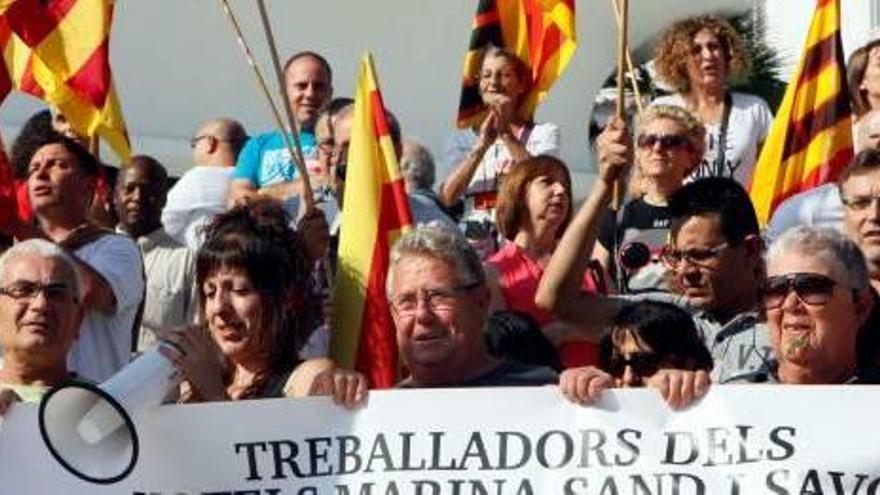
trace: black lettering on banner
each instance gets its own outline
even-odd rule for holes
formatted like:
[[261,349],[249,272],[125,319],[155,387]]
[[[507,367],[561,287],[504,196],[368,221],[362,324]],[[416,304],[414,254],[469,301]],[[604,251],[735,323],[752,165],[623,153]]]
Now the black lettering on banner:
[[[629,476],[632,481],[632,493],[659,494],[663,493],[663,482],[664,474],[660,473],[661,474],[654,474],[655,488],[652,490],[648,485],[643,475],[636,474]],[[636,491],[637,486],[641,491]]]
[[[641,431],[630,429],[624,429],[617,432],[618,441],[624,449],[624,451],[632,455],[627,459],[623,458],[620,454],[615,455],[615,464],[618,466],[629,466],[635,463],[638,459],[640,455],[640,449],[637,442],[641,439],[642,435]],[[634,439],[627,439],[631,436]]]
[[741,490],[740,479],[744,478],[746,474],[740,473],[731,473],[727,475],[731,482],[731,486],[730,495],[741,495]]
[[604,481],[600,490],[599,495],[619,495],[618,489],[613,476],[607,476]]
[[364,472],[373,472],[373,460],[380,460],[384,463],[384,467],[383,471],[395,471],[395,469],[387,443],[384,434],[381,433],[376,435]]
[[300,478],[304,477],[295,459],[298,454],[298,447],[296,443],[289,440],[282,440],[278,441],[272,441],[268,442],[272,452],[274,468],[274,473],[271,479],[285,479],[289,476],[285,473],[284,465],[288,467],[294,477]]
[[472,432],[470,439],[466,447],[465,452],[460,460],[459,465],[464,468],[468,468],[468,461],[470,458],[474,458],[478,460],[480,464],[479,470],[491,470],[492,468],[491,464],[487,455],[485,445],[479,432]]
[[441,459],[443,438],[445,432],[436,432],[428,432],[432,440],[432,454],[431,467],[428,469],[435,470],[463,470],[464,468],[460,466],[456,466],[454,460],[449,460],[449,464],[444,466]]
[[[664,458],[661,462],[661,464],[683,465],[692,463],[698,458],[699,454],[698,444],[693,435],[689,432],[664,432],[667,441],[666,446],[666,450]],[[686,439],[688,444],[683,448],[689,449],[682,459],[677,459],[676,454],[681,453],[678,449],[678,445],[683,445],[677,440],[681,438]]]
[[[703,466],[709,467],[719,465],[728,465],[733,463],[733,457],[729,451],[728,440],[731,434],[729,430],[723,427],[709,427],[707,433],[707,459]],[[716,460],[716,455],[722,458]]]
[[417,465],[412,465],[412,438],[416,434],[413,432],[403,432],[399,434],[402,438],[402,449],[403,459],[401,469],[405,471],[413,471],[425,469],[426,463],[425,459],[421,459],[421,462]]
[[[338,470],[338,474],[352,474],[358,472],[361,468],[362,464],[362,460],[359,454],[361,445],[361,441],[358,437],[349,435],[337,437],[339,444]],[[351,465],[349,468],[349,461],[351,461]]]
[[[559,430],[552,430],[543,434],[538,440],[536,444],[536,457],[539,463],[544,467],[550,469],[557,469],[565,466],[571,462],[574,450],[574,443],[572,439],[566,432]],[[559,437],[562,441],[562,457],[557,465],[552,465],[548,457],[548,449],[547,444],[553,436]],[[557,449],[552,450],[557,451]]]
[[[766,485],[775,495],[790,495],[789,491],[779,484],[784,483],[788,481],[790,474],[789,470],[785,469],[780,469],[769,472],[766,478]],[[779,481],[778,476],[783,479]]]
[[[413,482],[414,486],[414,491],[415,495],[439,495],[441,492],[441,488],[439,483],[435,481],[427,480],[416,480]],[[427,487],[430,487],[431,491],[427,491]]]
[[[564,495],[587,495],[588,482],[586,478],[580,477],[572,478],[566,480],[563,486]],[[581,489],[576,491],[577,487]]]
[[248,473],[247,481],[262,480],[257,467],[256,452],[256,448],[259,447],[264,453],[267,447],[265,442],[247,442],[245,443],[238,443],[234,444],[234,453],[239,454],[243,447],[246,452],[248,465]]
[[322,469],[319,463],[327,464],[329,455],[329,448],[332,444],[332,438],[328,437],[318,437],[305,439],[308,445],[309,457],[309,476],[326,476],[333,473],[332,466],[326,466]]
[[739,449],[739,457],[736,464],[742,464],[762,461],[762,456],[759,450],[757,457],[749,457],[749,431],[754,427],[746,425],[737,425],[736,427],[741,439]]
[[[769,435],[770,441],[777,446],[782,448],[783,453],[779,454],[775,454],[772,450],[768,450],[767,455],[767,459],[777,461],[786,460],[792,457],[796,451],[791,441],[796,435],[796,428],[789,426],[780,426],[772,429]],[[783,436],[787,436],[788,440],[783,439]]]
[[[497,469],[502,470],[508,470],[517,469],[525,465],[531,457],[532,448],[531,441],[528,436],[520,432],[510,431],[497,432],[499,439],[499,459]],[[509,459],[514,451],[511,440],[515,438],[520,442],[520,448],[518,452],[521,454],[518,460],[514,462]]]
[[[671,473],[672,481],[672,495],[679,495],[682,493],[688,494],[705,495],[706,489],[704,482],[696,476],[685,473]],[[690,480],[693,484],[693,489],[685,489],[685,480]]]
[[607,439],[605,434],[602,430],[594,429],[589,429],[585,430],[581,430],[581,441],[582,449],[579,467],[584,468],[591,467],[590,460],[590,454],[592,451],[601,466],[608,466],[610,465],[605,456],[603,449]]
[[372,488],[374,485],[374,483],[371,482],[367,483],[363,483],[360,487],[359,492],[350,492],[348,485],[334,485],[336,495],[352,495],[352,493],[356,493],[358,495],[372,495]]

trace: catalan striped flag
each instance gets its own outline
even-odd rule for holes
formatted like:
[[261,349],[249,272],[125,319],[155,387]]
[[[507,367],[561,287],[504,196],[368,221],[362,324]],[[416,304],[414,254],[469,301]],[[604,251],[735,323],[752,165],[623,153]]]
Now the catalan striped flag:
[[389,127],[371,55],[367,54],[361,60],[352,125],[338,255],[339,257],[334,296],[337,327],[332,334],[331,353],[340,365],[359,370],[368,377],[372,388],[390,388],[396,384],[399,368],[396,338],[385,289],[390,249],[396,239],[412,225],[411,213]]
[[816,7],[799,68],[790,82],[755,169],[750,188],[750,194],[761,224],[765,225],[780,202],[795,194],[835,180],[853,156],[852,122],[840,29],[840,0],[817,0]]
[[472,33],[464,64],[462,90],[457,121],[460,128],[477,125],[484,117],[486,110],[479,93],[480,64],[483,50],[491,45],[508,49],[516,54],[531,70],[530,91],[519,110],[522,117],[532,121],[537,105],[545,99],[551,87],[562,74],[572,57],[576,48],[575,11],[574,0],[480,0],[474,20]]
[[[6,7],[0,32],[0,41],[5,41],[3,54],[7,72],[8,85],[34,95],[59,108],[77,133],[83,136],[101,135],[123,162],[127,162],[131,152],[127,133],[109,65],[109,40],[113,9],[113,0],[53,0],[46,2],[39,0],[0,0],[0,9]],[[0,92],[4,88],[0,79]]]

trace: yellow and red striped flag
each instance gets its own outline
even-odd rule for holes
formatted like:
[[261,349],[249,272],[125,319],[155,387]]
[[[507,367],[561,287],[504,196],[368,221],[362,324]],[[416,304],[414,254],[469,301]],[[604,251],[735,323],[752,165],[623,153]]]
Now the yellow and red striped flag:
[[337,328],[333,332],[331,355],[343,366],[356,369],[368,377],[372,388],[390,388],[396,384],[399,367],[396,338],[385,289],[390,249],[396,239],[413,225],[409,205],[371,55],[367,53],[361,61],[347,162],[348,166],[344,196],[334,297]]
[[522,117],[532,121],[537,105],[546,98],[550,88],[561,75],[571,59],[576,48],[575,11],[574,0],[480,0],[474,20],[472,33],[464,64],[462,90],[457,121],[459,127],[463,128],[476,125],[482,120],[486,110],[479,93],[480,64],[482,51],[490,45],[508,49],[517,55],[531,70],[530,91],[519,110]]
[[3,54],[9,80],[13,87],[36,96],[59,108],[76,132],[85,137],[102,136],[123,162],[127,162],[131,152],[128,136],[111,73],[109,59],[109,40],[113,9],[113,0],[53,0],[47,3],[40,0],[16,0],[6,5],[2,23],[9,31],[0,30],[0,41],[5,41]]
[[840,0],[817,0],[816,7],[799,68],[789,83],[783,100],[757,163],[751,182],[750,193],[760,223],[765,225],[780,202],[795,194],[835,180],[853,156],[852,122],[840,28]]

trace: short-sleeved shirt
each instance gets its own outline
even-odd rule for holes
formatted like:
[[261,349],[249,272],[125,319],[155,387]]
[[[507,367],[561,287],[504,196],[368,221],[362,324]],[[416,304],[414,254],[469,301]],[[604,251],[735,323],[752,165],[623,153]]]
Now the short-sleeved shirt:
[[[703,159],[695,171],[688,178],[693,179],[714,176],[722,176],[732,178],[748,189],[758,154],[758,145],[766,139],[773,119],[772,113],[766,102],[760,97],[744,93],[730,92],[732,105],[729,116],[725,146],[724,162],[721,170],[716,170],[716,160],[719,150],[721,122],[706,125],[706,147]],[[652,104],[663,104],[687,108],[687,103],[679,93],[657,98]]]
[[[619,222],[615,222],[614,210],[608,211],[599,232],[598,241],[612,256],[612,260],[616,260],[619,252],[632,243],[643,243],[649,250],[652,256],[646,265],[624,276],[627,292],[635,292],[667,289],[666,276],[667,269],[659,260],[659,256],[667,241],[671,219],[668,207],[651,205],[639,197],[629,202],[624,206]],[[611,268],[613,276],[617,264],[615,261]],[[615,247],[615,229],[617,233],[617,243]]]
[[116,303],[115,313],[107,314],[93,310],[87,312],[81,325],[79,335],[68,356],[68,368],[84,379],[99,383],[105,381],[128,363],[131,351],[132,330],[145,289],[141,252],[137,245],[127,236],[116,234],[107,234],[94,241],[76,249],[73,254],[99,273],[112,289]]
[[[296,180],[299,176],[297,168],[292,160],[284,139],[278,130],[250,137],[239,155],[232,177],[233,180],[241,179],[248,180],[257,188],[261,188],[276,184]],[[317,146],[314,134],[305,131],[298,134],[304,157],[307,161],[313,161],[317,155]]]
[[714,365],[711,375],[713,383],[749,383],[766,381],[773,358],[773,354],[766,325],[759,317],[758,313],[752,311],[742,313],[725,322],[720,322],[710,314],[689,304],[685,297],[668,293],[655,292],[643,294],[613,297],[621,301],[631,302],[646,301],[658,301],[674,304],[689,312],[705,344],[712,356]]

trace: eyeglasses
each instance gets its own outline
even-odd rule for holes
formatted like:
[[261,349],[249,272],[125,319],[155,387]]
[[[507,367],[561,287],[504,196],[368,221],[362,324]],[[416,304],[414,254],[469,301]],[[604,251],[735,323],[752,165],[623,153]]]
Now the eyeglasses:
[[880,204],[880,196],[863,195],[861,196],[841,196],[842,203],[849,209],[853,211],[863,211],[875,204]]
[[391,300],[390,303],[392,310],[400,316],[405,317],[414,315],[417,310],[419,293],[423,294],[423,299],[432,312],[441,312],[453,309],[460,295],[481,285],[483,282],[473,282],[473,283],[446,289],[441,288],[429,289],[424,289],[419,291],[402,294]]
[[72,289],[67,284],[61,283],[55,283],[43,284],[35,282],[16,282],[6,287],[0,288],[0,293],[17,301],[29,302],[36,298],[39,293],[43,293],[47,300],[54,303],[64,303],[73,301],[74,297]]
[[790,292],[794,291],[800,301],[807,305],[818,306],[826,304],[832,296],[836,282],[832,279],[824,275],[813,273],[793,273],[788,275],[772,276],[767,278],[760,292],[760,300],[765,310],[772,310],[781,307]]
[[682,135],[666,134],[661,135],[653,134],[643,134],[638,137],[637,146],[643,149],[651,149],[657,144],[659,144],[661,149],[665,150],[682,148],[690,145],[687,137]]
[[717,246],[709,248],[694,248],[683,250],[678,250],[666,245],[660,253],[660,258],[668,267],[673,268],[677,267],[682,260],[686,260],[696,265],[704,266],[716,259],[723,250],[729,247],[728,243],[723,243]]
[[608,363],[606,371],[614,377],[622,377],[628,365],[632,372],[641,377],[649,377],[657,373],[661,366],[665,361],[661,355],[654,353],[643,352],[643,353],[630,354],[629,356],[618,354],[613,355]]
[[213,140],[217,139],[217,138],[211,135],[201,135],[191,138],[189,142],[190,146],[190,147],[194,149],[198,144],[198,142],[204,139],[209,139]]

